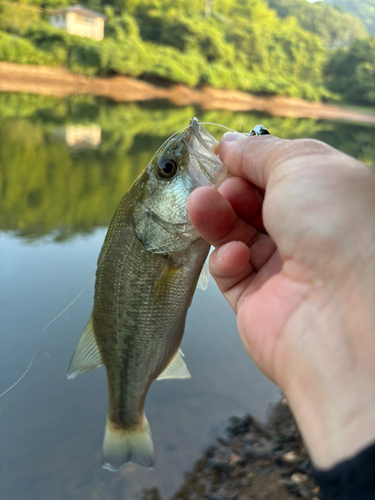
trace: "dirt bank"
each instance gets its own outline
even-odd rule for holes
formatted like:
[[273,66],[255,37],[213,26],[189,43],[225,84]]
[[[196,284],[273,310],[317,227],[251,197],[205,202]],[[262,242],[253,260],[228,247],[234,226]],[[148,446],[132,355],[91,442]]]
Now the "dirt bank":
[[169,88],[158,87],[149,83],[120,76],[105,78],[94,77],[90,78],[73,74],[63,68],[53,68],[40,66],[22,65],[0,62],[0,91],[7,92],[22,92],[65,97],[72,94],[90,94],[109,98],[118,102],[139,101],[158,99],[165,99],[178,106],[189,105],[196,105],[205,110],[214,109],[234,111],[247,111],[254,110],[278,116],[351,121],[375,124],[375,113],[368,113],[337,106],[318,103],[313,103],[298,99],[277,96],[273,97],[256,97],[244,92],[214,89],[210,87],[204,87],[200,89],[191,89],[183,85],[175,85]]

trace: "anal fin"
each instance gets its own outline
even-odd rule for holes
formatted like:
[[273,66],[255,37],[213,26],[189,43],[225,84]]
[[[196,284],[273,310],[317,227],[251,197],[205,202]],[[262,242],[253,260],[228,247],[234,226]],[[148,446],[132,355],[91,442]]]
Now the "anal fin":
[[180,379],[191,378],[191,375],[186,365],[186,364],[182,358],[183,354],[181,350],[179,349],[174,357],[170,363],[167,367],[159,376],[156,380],[171,379]]
[[102,365],[103,363],[101,356],[95,337],[93,326],[93,320],[91,315],[90,318],[83,332],[69,366],[67,377],[70,379],[74,378],[91,370]]

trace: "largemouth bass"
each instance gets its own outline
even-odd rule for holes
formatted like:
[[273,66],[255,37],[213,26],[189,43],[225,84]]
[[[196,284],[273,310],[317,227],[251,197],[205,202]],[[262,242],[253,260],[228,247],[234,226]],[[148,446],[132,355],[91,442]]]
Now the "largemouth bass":
[[98,260],[93,310],[69,367],[68,377],[73,378],[101,365],[106,366],[109,395],[109,410],[106,423],[103,447],[103,466],[113,471],[130,461],[146,467],[153,467],[156,459],[150,428],[144,412],[145,399],[151,383],[157,379],[191,377],[179,351],[184,330],[186,315],[209,250],[209,244],[202,239],[189,221],[187,210],[188,195],[197,187],[205,185],[218,186],[226,175],[226,167],[211,149],[218,143],[194,118],[185,132],[170,139],[157,153],[123,198],[111,222]]

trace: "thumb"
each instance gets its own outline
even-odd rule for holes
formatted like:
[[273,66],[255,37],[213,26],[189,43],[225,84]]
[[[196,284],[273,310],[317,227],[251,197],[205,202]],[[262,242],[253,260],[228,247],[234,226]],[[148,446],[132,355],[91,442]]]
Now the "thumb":
[[281,165],[287,163],[291,160],[297,160],[306,157],[324,154],[337,154],[336,150],[320,141],[309,139],[287,140],[278,138],[270,135],[252,136],[245,136],[244,134],[228,132],[223,135],[219,144],[219,153],[220,157],[232,174],[245,178],[258,187],[265,189],[272,172]]

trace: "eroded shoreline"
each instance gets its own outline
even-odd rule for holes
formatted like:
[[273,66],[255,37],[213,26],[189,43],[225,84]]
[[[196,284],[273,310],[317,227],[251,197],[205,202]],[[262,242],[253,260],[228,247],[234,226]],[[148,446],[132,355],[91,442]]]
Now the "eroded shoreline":
[[347,121],[375,124],[375,113],[360,111],[354,109],[328,104],[308,102],[303,100],[279,96],[267,97],[257,97],[247,93],[238,91],[215,89],[207,86],[200,89],[191,89],[183,85],[178,84],[168,88],[156,86],[146,82],[121,76],[115,76],[106,78],[96,77],[91,78],[71,73],[65,69],[0,62],[0,92],[19,92],[66,97],[74,94],[78,95],[89,94],[99,97],[105,97],[118,102],[126,102],[156,100],[165,100],[177,106],[195,105],[204,110],[249,111],[257,111],[276,116],[320,119],[338,121]]

